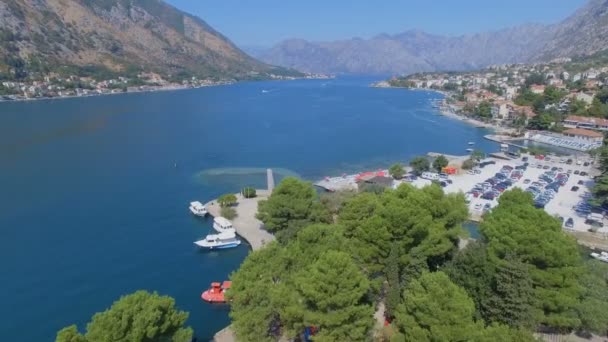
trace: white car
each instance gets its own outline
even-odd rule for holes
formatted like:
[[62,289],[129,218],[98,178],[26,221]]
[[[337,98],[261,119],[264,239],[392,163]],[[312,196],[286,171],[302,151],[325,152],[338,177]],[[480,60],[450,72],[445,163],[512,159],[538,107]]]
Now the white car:
[[576,165],[580,165],[578,166],[582,165],[582,161],[581,160],[577,160],[576,163]]
[[476,210],[481,210],[482,208],[482,204],[479,203],[475,205],[474,208]]

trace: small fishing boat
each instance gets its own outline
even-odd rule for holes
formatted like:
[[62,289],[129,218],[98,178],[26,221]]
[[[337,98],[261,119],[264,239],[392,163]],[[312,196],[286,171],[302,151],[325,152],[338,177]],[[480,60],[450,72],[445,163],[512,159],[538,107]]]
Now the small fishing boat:
[[471,148],[466,149],[467,152],[473,152],[473,149]]
[[232,232],[226,232],[218,234],[210,234],[205,237],[205,239],[193,242],[199,247],[206,248],[211,250],[216,249],[225,249],[237,247],[242,243],[237,237],[233,230]]
[[190,210],[194,215],[202,217],[206,216],[208,212],[206,208],[202,203],[198,201],[195,201],[190,203],[190,207],[189,208]]
[[476,144],[473,142],[468,142],[468,146],[469,144],[470,146]]
[[230,289],[231,285],[231,281],[225,281],[221,284],[218,282],[212,282],[210,288],[201,294],[201,298],[205,301],[209,303],[226,303],[225,295],[226,291]]
[[233,226],[231,222],[227,219],[223,217],[217,217],[215,218],[214,219],[213,227],[218,233],[230,232],[234,233],[235,231]]

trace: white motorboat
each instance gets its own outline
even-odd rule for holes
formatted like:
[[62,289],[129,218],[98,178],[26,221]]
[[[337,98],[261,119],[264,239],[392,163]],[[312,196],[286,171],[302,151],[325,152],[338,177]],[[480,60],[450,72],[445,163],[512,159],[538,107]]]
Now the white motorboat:
[[224,249],[238,247],[241,243],[234,232],[225,232],[218,234],[210,234],[205,237],[205,239],[193,242],[198,246],[203,248],[214,249]]
[[590,254],[591,256],[592,257],[603,262],[604,262],[608,263],[608,253],[604,252],[600,252],[602,253],[592,253]]
[[194,215],[203,217],[207,215],[208,212],[206,208],[202,203],[198,201],[195,201],[190,203],[190,207],[189,208],[190,210]]
[[465,150],[468,152],[473,152],[473,149],[469,148]]
[[234,233],[236,231],[235,230],[231,222],[227,219],[223,217],[217,217],[215,218],[214,219],[213,227],[218,233],[230,232]]
[[468,145],[473,145],[476,143],[472,142],[468,142]]

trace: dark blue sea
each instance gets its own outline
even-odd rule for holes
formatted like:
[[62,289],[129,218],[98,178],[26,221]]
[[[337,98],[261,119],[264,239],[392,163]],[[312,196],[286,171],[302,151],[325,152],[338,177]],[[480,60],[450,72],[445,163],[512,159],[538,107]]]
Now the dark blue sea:
[[190,322],[200,340],[204,340],[229,323],[227,306],[210,306],[200,301],[200,294],[212,281],[223,280],[238,267],[249,252],[247,244],[235,249],[209,253],[198,251],[192,243],[210,231],[212,221],[193,218],[187,208],[191,200],[207,201],[227,192],[236,192],[244,185],[264,186],[266,167],[274,168],[277,178],[294,175],[310,180],[382,167],[431,151],[463,155],[470,140],[485,151],[494,151],[498,145],[482,139],[489,132],[437,115],[430,102],[442,95],[430,92],[369,88],[372,79],[346,78],[345,79],[247,83],[181,91],[0,104],[0,304],[0,339],[4,341],[51,341],[62,327],[75,323],[82,329],[94,313],[105,309],[120,296],[142,288],[174,296],[179,307],[190,312]]

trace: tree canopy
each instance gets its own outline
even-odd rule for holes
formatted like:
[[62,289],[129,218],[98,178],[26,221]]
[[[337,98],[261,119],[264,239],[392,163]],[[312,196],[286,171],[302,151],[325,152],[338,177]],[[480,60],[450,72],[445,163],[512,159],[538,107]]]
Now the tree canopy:
[[564,233],[559,222],[543,210],[536,209],[533,205],[531,197],[526,193],[520,190],[513,190],[503,194],[499,201],[500,205],[487,215],[480,227],[480,231],[488,242],[488,254],[495,264],[506,258],[514,256],[527,265],[534,287],[534,296],[537,300],[538,322],[558,328],[567,329],[578,327],[580,322],[575,310],[581,290],[578,280],[582,271],[582,263],[575,240]]
[[183,327],[188,317],[188,313],[176,309],[174,300],[170,297],[144,291],[138,291],[132,294],[124,296],[117,301],[106,311],[95,314],[87,326],[85,335],[79,333],[75,324],[58,331],[56,342],[121,342],[144,341],[161,341],[190,342],[193,333],[191,328]]
[[410,166],[412,167],[413,171],[416,175],[418,175],[422,174],[422,173],[430,170],[430,164],[429,160],[425,157],[420,156],[413,158],[410,162]]
[[331,218],[326,208],[321,204],[311,183],[302,181],[292,177],[288,177],[283,180],[274,190],[268,200],[259,202],[257,218],[263,222],[267,230],[277,234],[277,238],[281,241],[286,241],[288,237],[294,235],[298,230],[311,223],[329,223]]
[[389,168],[389,173],[393,178],[398,179],[402,179],[405,174],[405,170],[403,165],[399,163],[396,163]]
[[232,194],[224,194],[218,198],[218,203],[219,203],[221,207],[228,207],[233,205],[237,203],[237,199],[236,195]]
[[444,167],[448,166],[449,162],[447,158],[443,155],[439,155],[433,162],[433,167],[437,172],[441,172]]

